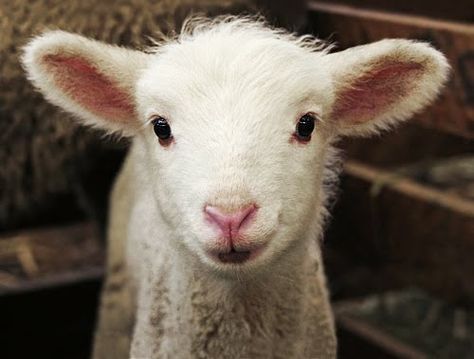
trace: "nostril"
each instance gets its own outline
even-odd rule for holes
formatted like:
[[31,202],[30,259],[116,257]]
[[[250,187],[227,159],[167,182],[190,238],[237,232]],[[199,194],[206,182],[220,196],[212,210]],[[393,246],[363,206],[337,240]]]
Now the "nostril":
[[251,204],[236,211],[229,213],[219,207],[208,205],[205,206],[204,211],[208,220],[218,226],[225,236],[231,236],[237,234],[238,230],[250,222],[253,218],[258,207],[254,204]]
[[246,207],[247,208],[242,209],[237,217],[237,222],[236,220],[237,227],[236,229],[243,227],[252,220],[254,216],[257,209],[257,206],[254,204],[252,204]]
[[224,234],[227,234],[230,230],[229,225],[230,227],[230,224],[226,215],[217,207],[206,205],[204,209],[204,213],[205,212],[207,216],[206,217],[208,221],[218,226]]

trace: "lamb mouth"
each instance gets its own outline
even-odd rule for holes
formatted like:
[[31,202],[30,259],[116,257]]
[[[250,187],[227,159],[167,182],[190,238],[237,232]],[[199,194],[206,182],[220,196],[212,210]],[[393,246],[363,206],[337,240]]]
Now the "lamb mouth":
[[251,251],[236,251],[233,247],[230,252],[226,253],[219,253],[218,255],[218,259],[223,263],[229,263],[238,264],[246,262],[250,257],[251,255]]

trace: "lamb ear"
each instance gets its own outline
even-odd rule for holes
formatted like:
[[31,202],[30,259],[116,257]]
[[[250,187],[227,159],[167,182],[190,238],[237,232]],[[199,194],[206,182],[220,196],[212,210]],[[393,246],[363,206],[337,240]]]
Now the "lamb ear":
[[80,36],[61,31],[52,31],[35,38],[25,47],[22,61],[29,78],[49,101],[76,115],[87,124],[100,127],[110,131],[117,131],[127,134],[133,133],[139,126],[134,98],[134,89],[140,70],[144,68],[150,55],[140,52],[109,45]]
[[396,123],[405,120],[422,109],[433,101],[447,80],[449,71],[449,64],[442,54],[427,44],[408,40],[392,39],[356,47],[326,56],[326,65],[330,70],[334,88],[334,99],[329,116],[330,120],[334,123],[338,133],[342,135],[368,135],[390,127]]

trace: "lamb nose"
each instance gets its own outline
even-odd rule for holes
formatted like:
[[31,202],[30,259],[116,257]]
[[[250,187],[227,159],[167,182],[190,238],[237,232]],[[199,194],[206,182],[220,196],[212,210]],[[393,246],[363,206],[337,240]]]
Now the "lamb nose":
[[217,225],[220,230],[225,237],[234,237],[238,234],[239,230],[247,224],[252,220],[257,209],[256,205],[252,203],[252,204],[246,206],[231,213],[226,212],[221,208],[210,205],[206,205],[204,209],[205,214],[207,219],[213,224]]

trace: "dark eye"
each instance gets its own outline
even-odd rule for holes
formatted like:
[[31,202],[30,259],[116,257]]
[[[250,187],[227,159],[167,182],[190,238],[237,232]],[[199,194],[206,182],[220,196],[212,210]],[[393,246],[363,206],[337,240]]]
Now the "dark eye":
[[171,138],[171,129],[166,119],[157,116],[157,117],[152,120],[153,128],[156,135],[160,140],[167,140]]
[[296,126],[296,129],[295,133],[299,140],[304,141],[308,141],[311,139],[311,135],[313,131],[315,126],[314,121],[315,123],[315,117],[310,114],[306,114],[300,118]]

